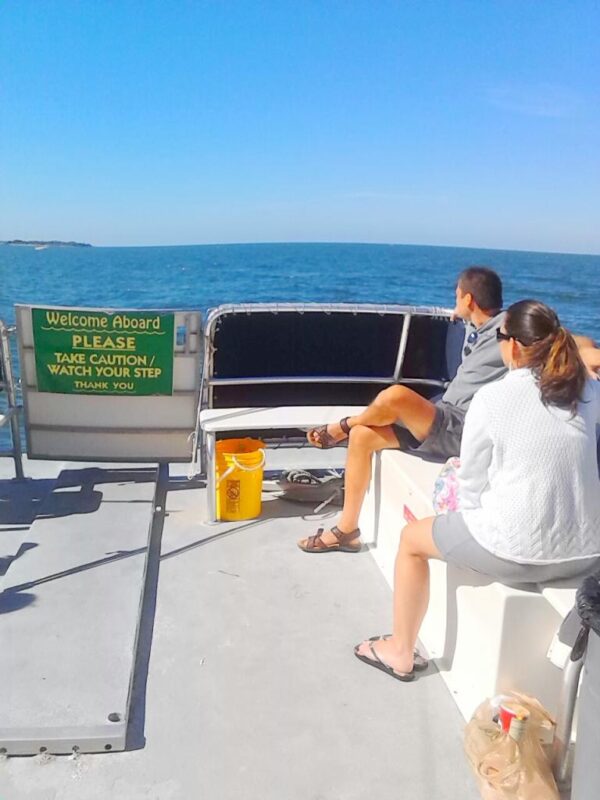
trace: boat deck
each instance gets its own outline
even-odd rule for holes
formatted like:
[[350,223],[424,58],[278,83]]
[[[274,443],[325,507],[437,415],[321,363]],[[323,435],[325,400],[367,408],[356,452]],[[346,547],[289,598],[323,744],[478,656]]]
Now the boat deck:
[[[389,631],[392,596],[369,552],[314,558],[297,550],[296,540],[313,532],[322,516],[301,516],[305,508],[276,498],[267,483],[262,518],[244,523],[206,524],[206,492],[201,481],[187,482],[180,465],[172,467],[163,526],[151,540],[147,588],[142,616],[126,752],[3,758],[0,764],[0,797],[12,800],[95,800],[104,796],[134,800],[191,800],[210,796],[223,800],[282,798],[289,800],[362,800],[367,797],[390,800],[400,797],[467,800],[480,797],[462,748],[463,721],[434,666],[411,684],[403,684],[361,664],[352,654],[353,645],[365,637]],[[57,476],[60,464],[29,461],[25,473],[39,480]],[[0,524],[0,542],[15,536],[14,525]],[[0,460],[0,476],[10,477],[11,461]],[[62,517],[67,527],[76,515]],[[11,616],[21,613],[16,607],[5,612]]]

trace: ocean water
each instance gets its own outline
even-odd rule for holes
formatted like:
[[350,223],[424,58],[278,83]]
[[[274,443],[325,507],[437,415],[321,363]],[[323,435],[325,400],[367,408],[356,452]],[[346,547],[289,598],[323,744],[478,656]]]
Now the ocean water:
[[14,303],[135,308],[192,308],[204,311],[221,303],[272,301],[327,302],[373,302],[452,306],[456,274],[467,265],[484,264],[497,270],[505,285],[505,305],[526,297],[535,297],[553,306],[567,328],[600,340],[600,315],[597,308],[597,291],[600,286],[600,256],[568,255],[544,253],[403,245],[334,244],[290,244],[259,244],[108,248],[53,248],[37,251],[30,247],[0,246],[0,318],[10,323],[14,321]]

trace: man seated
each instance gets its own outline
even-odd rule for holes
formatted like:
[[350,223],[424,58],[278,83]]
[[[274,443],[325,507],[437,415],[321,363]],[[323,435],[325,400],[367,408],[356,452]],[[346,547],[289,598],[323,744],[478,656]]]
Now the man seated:
[[335,551],[358,552],[361,547],[358,518],[371,475],[371,458],[373,453],[383,449],[411,449],[416,453],[445,459],[459,454],[464,418],[468,407],[476,391],[482,386],[503,376],[506,371],[495,335],[503,320],[501,279],[492,269],[473,265],[462,272],[457,279],[454,315],[469,323],[469,332],[465,338],[462,361],[455,376],[438,402],[430,402],[408,387],[397,385],[382,390],[362,414],[342,419],[339,423],[311,430],[306,437],[312,445],[322,448],[332,447],[349,437],[345,474],[345,499],[339,523],[328,530],[321,529],[314,535],[297,543],[304,552],[319,553]]
[[572,335],[579,349],[579,353],[591,377],[596,379],[600,379],[600,350],[594,340],[586,336]]

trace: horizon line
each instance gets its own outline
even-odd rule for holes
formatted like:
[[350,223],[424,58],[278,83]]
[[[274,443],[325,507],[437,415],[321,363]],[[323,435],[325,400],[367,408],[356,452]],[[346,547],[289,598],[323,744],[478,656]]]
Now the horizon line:
[[[192,247],[229,247],[274,245],[278,246],[293,245],[328,245],[335,246],[344,245],[386,247],[416,247],[446,249],[487,251],[494,252],[533,253],[536,254],[593,257],[599,257],[600,253],[526,249],[506,247],[498,247],[467,245],[430,244],[406,242],[381,242],[312,240],[308,241],[302,240],[282,241],[278,240],[264,241],[214,242],[167,244],[132,244],[122,245],[102,244],[98,245],[88,242],[78,242],[78,240],[67,240],[21,239],[21,241],[44,242],[60,241],[65,242],[65,246],[69,246],[68,241],[75,241],[79,244],[87,244],[96,249],[106,248],[121,249],[134,249]],[[7,239],[1,239],[0,245],[13,246],[8,243],[15,240]]]

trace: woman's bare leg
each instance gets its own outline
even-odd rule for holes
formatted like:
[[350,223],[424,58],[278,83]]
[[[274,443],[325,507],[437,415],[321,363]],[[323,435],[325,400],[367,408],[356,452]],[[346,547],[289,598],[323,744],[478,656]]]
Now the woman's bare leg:
[[[409,673],[413,667],[413,655],[418,633],[427,609],[429,600],[429,558],[444,560],[433,540],[432,531],[434,518],[430,517],[408,524],[402,531],[395,565],[393,611],[393,634],[390,639],[378,641],[374,646],[379,657],[398,673]],[[368,643],[364,641],[357,651],[368,658],[372,658]]]

